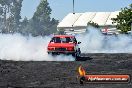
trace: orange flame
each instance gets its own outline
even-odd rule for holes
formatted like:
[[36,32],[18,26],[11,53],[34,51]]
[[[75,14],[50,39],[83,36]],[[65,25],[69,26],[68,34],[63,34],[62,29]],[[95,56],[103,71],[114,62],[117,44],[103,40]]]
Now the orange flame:
[[78,71],[80,76],[85,76],[86,74],[86,73],[82,66],[79,66]]

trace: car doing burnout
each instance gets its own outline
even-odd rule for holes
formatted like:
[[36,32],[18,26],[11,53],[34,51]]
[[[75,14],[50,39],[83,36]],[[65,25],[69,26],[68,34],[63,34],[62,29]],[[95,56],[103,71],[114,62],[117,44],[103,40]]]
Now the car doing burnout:
[[48,54],[53,54],[51,55],[56,54],[54,55],[61,54],[70,54],[75,57],[76,57],[80,56],[81,52],[79,46],[78,48],[78,44],[82,43],[81,42],[77,42],[76,38],[74,37],[76,36],[70,35],[54,35],[54,36],[49,43],[47,49]]

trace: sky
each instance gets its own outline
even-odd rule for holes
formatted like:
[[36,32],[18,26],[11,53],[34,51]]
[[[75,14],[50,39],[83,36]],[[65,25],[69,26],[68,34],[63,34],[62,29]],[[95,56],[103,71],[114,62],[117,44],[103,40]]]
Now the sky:
[[[132,3],[132,1],[130,0],[75,0],[75,12],[79,13],[88,12],[93,12],[108,11],[118,11],[122,8],[127,6]],[[72,0],[48,0],[50,6],[52,10],[51,15],[51,17],[61,21],[67,14],[72,12],[73,11],[72,4]],[[36,8],[39,4],[41,0],[23,0],[23,4],[21,14],[23,19],[25,16],[29,18],[28,19],[32,18],[33,15],[36,10]]]

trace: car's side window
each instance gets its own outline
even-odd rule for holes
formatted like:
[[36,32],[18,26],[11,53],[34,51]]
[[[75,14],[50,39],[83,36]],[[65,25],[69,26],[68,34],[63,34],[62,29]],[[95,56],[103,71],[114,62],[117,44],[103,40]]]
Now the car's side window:
[[54,42],[54,37],[53,37],[50,42]]

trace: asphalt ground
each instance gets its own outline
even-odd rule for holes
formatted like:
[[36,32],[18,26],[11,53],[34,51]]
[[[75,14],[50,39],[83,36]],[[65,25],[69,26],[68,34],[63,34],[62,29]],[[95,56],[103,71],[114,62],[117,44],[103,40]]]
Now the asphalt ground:
[[88,83],[81,85],[78,80],[77,78],[78,72],[78,67],[81,65],[86,70],[87,74],[128,74],[132,75],[132,54],[123,53],[113,54],[109,54],[97,53],[99,54],[93,53],[95,54],[82,54],[82,57],[78,59],[80,61],[60,62],[53,61],[55,62],[41,61],[6,61],[0,60],[0,88],[29,88],[27,87],[34,88],[132,88],[132,82],[130,81],[129,83],[121,84],[122,83],[114,84],[92,84]]

